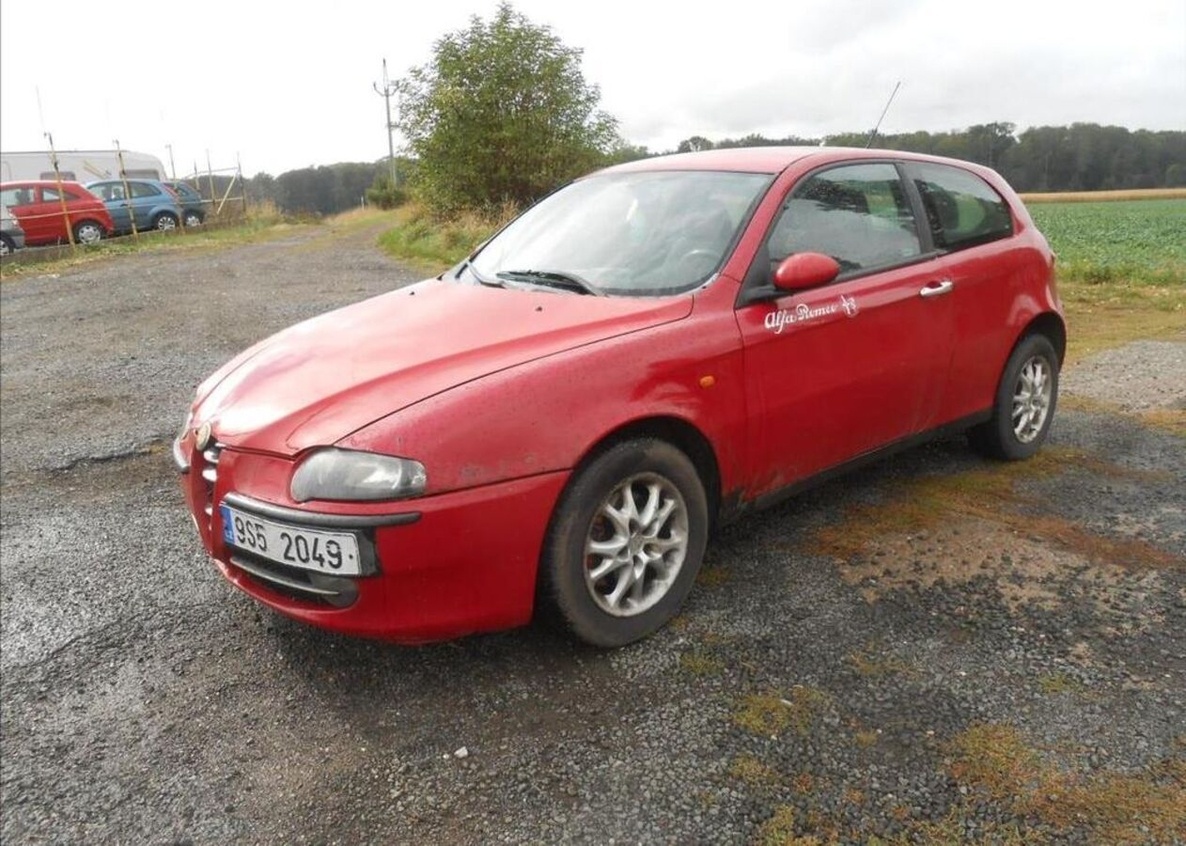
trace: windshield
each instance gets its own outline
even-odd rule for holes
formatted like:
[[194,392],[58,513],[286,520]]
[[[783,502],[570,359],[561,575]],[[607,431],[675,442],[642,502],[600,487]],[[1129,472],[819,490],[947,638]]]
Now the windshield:
[[472,269],[482,281],[494,280],[555,285],[555,279],[576,280],[603,294],[657,296],[688,291],[710,278],[720,267],[736,233],[772,176],[765,174],[700,171],[665,171],[595,175],[571,184],[532,207],[489,242],[472,261]]

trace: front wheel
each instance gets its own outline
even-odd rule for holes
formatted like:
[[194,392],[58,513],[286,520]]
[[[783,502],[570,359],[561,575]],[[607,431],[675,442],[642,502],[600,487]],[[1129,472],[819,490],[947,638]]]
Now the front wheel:
[[541,562],[541,599],[574,636],[598,647],[619,647],[650,635],[674,617],[689,592],[701,563],[707,539],[708,514],[705,490],[696,469],[684,453],[661,440],[641,439],[617,444],[597,457],[576,475],[560,499],[546,539]]
[[15,243],[6,235],[0,233],[0,256],[6,256],[15,252]]
[[1059,358],[1051,342],[1045,335],[1033,334],[1023,339],[1014,350],[1005,367],[998,389],[992,419],[970,430],[969,437],[972,446],[980,452],[991,457],[1006,460],[1021,460],[1033,456],[1045,442],[1053,417],[1058,395]]
[[193,211],[188,211],[184,213],[183,224],[187,227],[201,226],[203,222],[203,217],[199,212]]
[[153,228],[161,231],[174,230],[178,225],[178,218],[171,213],[161,213],[153,220]]

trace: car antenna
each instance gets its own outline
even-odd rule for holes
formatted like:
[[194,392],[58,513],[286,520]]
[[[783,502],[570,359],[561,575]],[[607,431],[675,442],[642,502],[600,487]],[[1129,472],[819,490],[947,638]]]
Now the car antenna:
[[889,108],[901,85],[900,79],[896,84],[883,110],[875,127],[869,137],[865,146],[866,149],[870,148],[878,133],[880,127]]

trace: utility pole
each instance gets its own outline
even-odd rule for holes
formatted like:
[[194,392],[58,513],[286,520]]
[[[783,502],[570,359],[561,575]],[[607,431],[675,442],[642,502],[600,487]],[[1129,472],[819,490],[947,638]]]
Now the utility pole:
[[387,131],[389,146],[389,160],[391,185],[394,189],[396,182],[396,163],[394,155],[394,147],[393,136],[394,124],[392,123],[390,103],[391,96],[396,92],[397,88],[396,84],[391,82],[388,76],[386,59],[383,58],[383,85],[381,89],[377,83],[373,83],[374,91],[385,98]]

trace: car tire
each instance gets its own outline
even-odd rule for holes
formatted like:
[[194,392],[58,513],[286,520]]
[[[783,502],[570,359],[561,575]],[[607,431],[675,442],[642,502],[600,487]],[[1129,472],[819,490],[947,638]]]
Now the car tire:
[[177,216],[167,212],[156,215],[152,222],[152,228],[161,231],[167,231],[176,229],[179,223]]
[[183,219],[183,223],[185,227],[200,226],[203,222],[203,216],[198,212],[194,211],[184,212]]
[[1041,334],[1031,334],[1022,339],[1014,349],[1006,364],[998,388],[992,418],[969,431],[970,444],[979,452],[993,458],[1012,461],[1026,459],[1036,454],[1046,440],[1057,402],[1059,374],[1059,357],[1049,338]]
[[105,231],[102,225],[92,220],[85,220],[77,223],[74,228],[73,232],[75,242],[80,244],[89,245],[97,243],[104,237]]
[[15,243],[6,235],[0,234],[0,256],[5,256],[10,255],[16,251]]
[[541,556],[540,597],[544,612],[574,636],[591,645],[607,648],[623,646],[652,634],[675,617],[692,586],[703,559],[709,524],[705,488],[692,462],[682,451],[658,439],[637,439],[613,445],[577,471],[557,503]]

